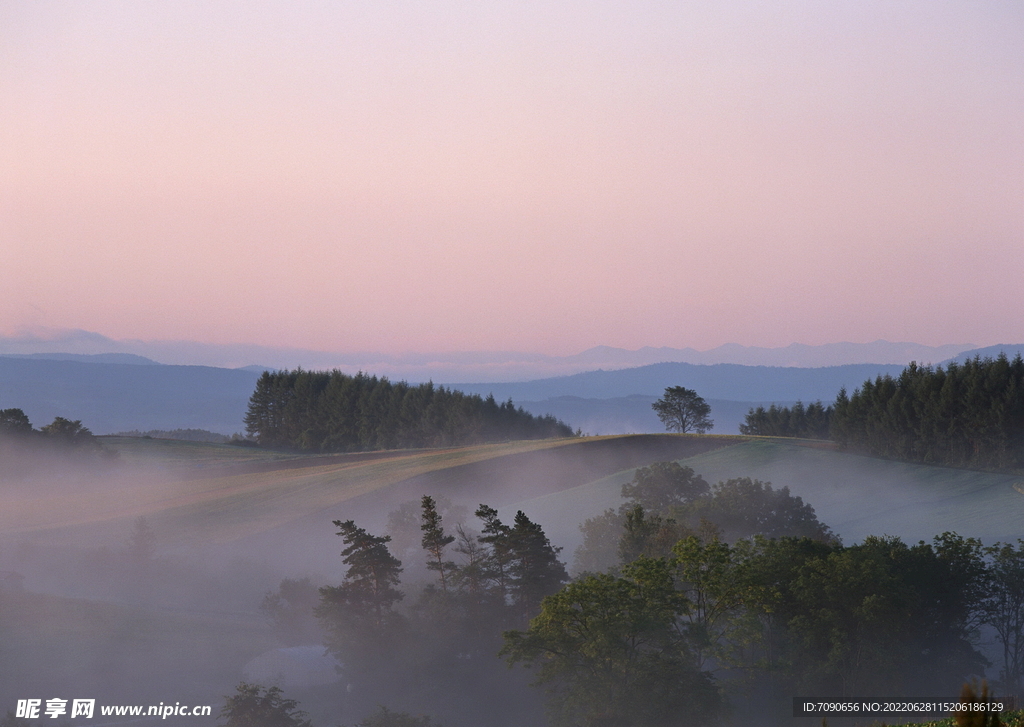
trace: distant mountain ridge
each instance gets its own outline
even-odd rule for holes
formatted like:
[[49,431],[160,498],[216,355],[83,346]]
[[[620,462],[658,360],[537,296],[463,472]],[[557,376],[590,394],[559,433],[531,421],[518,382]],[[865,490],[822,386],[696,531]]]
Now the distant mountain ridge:
[[115,340],[90,331],[38,329],[16,335],[0,336],[0,355],[30,355],[34,357],[91,357],[128,354],[164,364],[213,366],[224,368],[298,368],[326,370],[337,368],[347,373],[362,371],[416,383],[432,380],[437,383],[464,382],[525,381],[597,370],[624,369],[660,363],[725,364],[806,368],[864,363],[878,364],[937,363],[976,348],[972,343],[929,346],[908,342],[834,343],[820,345],[792,344],[784,347],[770,348],[729,343],[704,352],[693,348],[645,347],[635,350],[599,345],[576,354],[563,356],[511,351],[418,352],[395,354],[375,352],[334,352],[243,344],[212,344],[193,341],[161,341]]
[[0,354],[0,356],[8,358],[62,361],[72,361],[84,363],[104,363],[138,365],[161,365],[153,360],[139,355],[122,353],[84,354],[54,352],[54,353],[10,354]]
[[996,358],[1003,352],[1009,359],[1013,359],[1017,355],[1024,357],[1024,344],[998,344],[998,345],[964,351],[941,363],[947,364],[951,361],[956,361],[960,363],[976,357],[987,358]]
[[898,375],[905,367],[900,365],[854,364],[842,366],[810,368],[751,366],[732,364],[699,365],[683,363],[660,363],[635,368],[607,371],[601,370],[525,382],[491,383],[455,383],[450,386],[469,393],[492,394],[499,399],[534,400],[565,396],[588,398],[608,398],[634,395],[661,396],[668,386],[684,386],[695,389],[703,398],[750,402],[833,400],[842,386],[851,391],[868,379],[881,375]]

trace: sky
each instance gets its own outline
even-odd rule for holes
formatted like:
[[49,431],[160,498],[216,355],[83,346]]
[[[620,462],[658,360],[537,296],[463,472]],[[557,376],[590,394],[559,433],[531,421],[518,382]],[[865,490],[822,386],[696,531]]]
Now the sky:
[[67,2],[0,0],[0,333],[79,328],[116,339],[188,340],[344,351],[531,351],[563,356],[597,345],[711,348],[729,342],[755,346],[884,340],[986,345],[1024,341],[1024,7],[1018,0],[845,0],[408,2]]

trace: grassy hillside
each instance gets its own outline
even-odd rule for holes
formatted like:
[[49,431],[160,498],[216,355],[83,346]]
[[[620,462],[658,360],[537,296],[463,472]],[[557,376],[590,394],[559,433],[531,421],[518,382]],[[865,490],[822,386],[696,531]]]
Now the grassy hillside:
[[126,532],[134,518],[145,515],[160,535],[163,548],[234,542],[272,533],[282,541],[282,547],[297,548],[309,532],[332,535],[330,520],[356,518],[370,527],[382,527],[389,509],[428,493],[465,501],[468,507],[487,501],[499,505],[580,485],[607,474],[661,459],[684,457],[729,444],[737,439],[670,435],[647,436],[527,441],[439,450],[420,450],[324,456],[305,456],[213,444],[139,439],[107,439],[107,445],[120,451],[122,463],[93,477],[57,478],[7,491],[9,507],[0,512],[0,529],[9,539],[30,536],[50,542],[102,542],[113,531]]
[[331,534],[330,520],[354,518],[372,528],[382,528],[388,511],[425,493],[443,495],[472,509],[482,501],[503,508],[511,515],[518,506],[539,518],[559,544],[572,549],[578,541],[577,523],[620,503],[619,486],[631,477],[632,468],[661,459],[679,459],[712,482],[746,475],[787,487],[815,507],[819,517],[850,543],[870,534],[889,534],[916,541],[949,530],[990,540],[1020,538],[1024,496],[1014,488],[1021,477],[889,461],[834,451],[790,440],[666,435],[640,435],[504,443],[442,450],[422,450],[317,456],[172,440],[106,439],[107,445],[120,451],[122,464],[100,482],[58,483],[8,493],[7,506],[0,514],[0,531],[8,537],[32,532],[51,540],[92,540],[115,528],[125,531],[133,519],[144,514],[161,534],[163,547],[250,541],[265,536],[289,548],[308,545],[304,533]]
[[[990,541],[1024,538],[1024,496],[1014,488],[1021,477],[890,461],[836,451],[789,440],[764,438],[739,441],[733,445],[680,460],[712,483],[736,477],[751,477],[772,482],[777,487],[785,486],[815,507],[818,517],[850,544],[870,535],[896,535],[908,541],[929,540],[935,535],[948,530]],[[581,540],[574,523],[620,504],[620,485],[632,477],[631,469],[577,487],[512,504],[505,512],[513,512],[516,506],[530,512],[546,512],[553,523],[552,536],[571,553]]]

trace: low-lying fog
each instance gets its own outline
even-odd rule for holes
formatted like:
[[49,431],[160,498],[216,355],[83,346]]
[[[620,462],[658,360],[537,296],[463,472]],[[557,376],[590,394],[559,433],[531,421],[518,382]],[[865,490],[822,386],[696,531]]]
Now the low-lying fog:
[[[345,571],[339,555],[343,545],[330,521],[350,518],[373,534],[392,533],[391,551],[403,561],[402,586],[408,594],[400,608],[411,609],[421,588],[433,578],[419,543],[418,497],[428,493],[441,501],[445,528],[452,534],[460,523],[472,537],[482,527],[473,513],[482,502],[499,508],[500,517],[509,524],[519,508],[544,528],[568,565],[581,541],[579,523],[621,503],[620,488],[633,474],[628,470],[587,483],[552,493],[531,486],[544,472],[505,473],[504,481],[519,480],[516,488],[484,481],[447,486],[443,477],[429,480],[430,492],[371,493],[331,506],[317,494],[296,510],[295,495],[307,487],[304,470],[289,471],[274,488],[243,493],[244,474],[203,478],[194,470],[102,459],[84,464],[71,458],[47,459],[5,451],[2,476],[3,508],[0,512],[0,575],[9,580],[0,590],[0,714],[26,698],[94,698],[108,704],[192,703],[213,705],[214,717],[237,684],[252,673],[245,665],[271,649],[302,645],[282,639],[262,605],[284,580],[307,581],[310,588],[339,584]],[[1024,509],[1024,496],[1013,490],[1014,477],[902,464],[785,444],[756,442],[700,454],[685,462],[712,483],[735,477],[754,477],[787,487],[814,507],[819,518],[849,545],[869,535],[895,535],[911,543],[951,530],[990,542],[1016,539]],[[529,676],[520,669],[508,673],[498,669],[486,679],[507,680],[495,693],[440,716],[442,725],[514,725],[516,719],[539,719],[541,694],[525,686]],[[294,685],[285,691],[313,716],[315,725],[353,724],[367,715],[365,701],[332,678],[330,685]],[[392,708],[418,710],[406,687]],[[312,620],[302,639],[318,645],[322,635]],[[502,714],[485,715],[487,700],[506,705]],[[522,686],[522,694],[508,707],[509,683]],[[191,718],[189,724],[213,724],[213,719]],[[436,695],[423,702],[436,707]]]

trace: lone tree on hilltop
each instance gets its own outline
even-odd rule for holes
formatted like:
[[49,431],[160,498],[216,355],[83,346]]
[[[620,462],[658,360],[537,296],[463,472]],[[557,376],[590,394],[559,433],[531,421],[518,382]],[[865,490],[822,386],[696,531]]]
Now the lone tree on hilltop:
[[713,420],[709,418],[711,407],[695,391],[681,386],[666,388],[663,397],[652,404],[652,408],[656,411],[659,418],[664,424],[667,430],[681,433],[694,432],[702,434],[713,427]]

